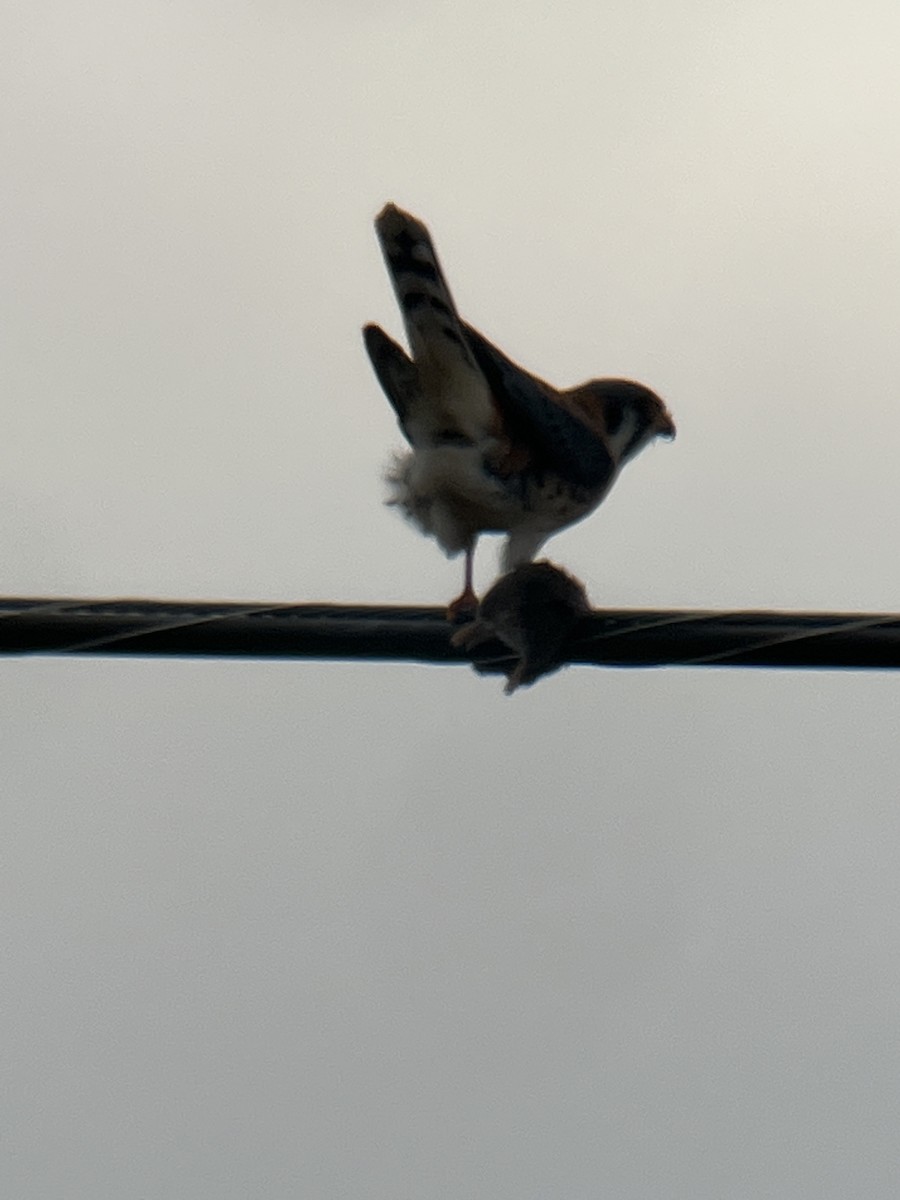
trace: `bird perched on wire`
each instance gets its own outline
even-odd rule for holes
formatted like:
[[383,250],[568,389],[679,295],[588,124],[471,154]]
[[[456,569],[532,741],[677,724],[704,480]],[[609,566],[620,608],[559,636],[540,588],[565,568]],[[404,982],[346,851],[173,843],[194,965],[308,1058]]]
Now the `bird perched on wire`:
[[475,545],[481,532],[502,532],[508,535],[502,562],[506,571],[531,560],[550,535],[588,515],[606,496],[622,466],[657,436],[673,438],[676,428],[661,398],[647,387],[626,379],[600,379],[561,391],[521,368],[459,316],[425,224],[389,202],[378,215],[374,224],[404,320],[410,355],[373,323],[364,328],[365,345],[378,380],[394,410],[411,450],[399,456],[388,477],[394,503],[426,534],[434,537],[447,555],[465,554],[464,590],[447,611],[452,620],[477,610],[472,573]]

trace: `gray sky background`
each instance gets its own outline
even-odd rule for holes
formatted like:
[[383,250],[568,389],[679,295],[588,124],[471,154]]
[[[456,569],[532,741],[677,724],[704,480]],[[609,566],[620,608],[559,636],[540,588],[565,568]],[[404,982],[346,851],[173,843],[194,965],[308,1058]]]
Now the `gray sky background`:
[[[496,679],[418,666],[33,660],[2,663],[0,1193],[20,1200],[244,1200],[248,1197],[696,1200],[894,1198],[900,1186],[900,1010],[897,681],[887,675],[569,670],[508,701]],[[0,550],[4,593],[440,604],[456,593],[461,569],[382,506],[381,473],[400,437],[360,347],[365,320],[401,327],[370,223],[387,198],[428,220],[462,311],[522,363],[562,384],[605,373],[637,376],[666,396],[680,433],[632,463],[599,514],[549,543],[548,554],[585,580],[595,605],[897,609],[900,585],[896,548],[898,404],[900,10],[895,3],[572,2],[222,3],[0,3],[3,438],[0,444]],[[487,540],[477,563],[482,587],[496,568]]]

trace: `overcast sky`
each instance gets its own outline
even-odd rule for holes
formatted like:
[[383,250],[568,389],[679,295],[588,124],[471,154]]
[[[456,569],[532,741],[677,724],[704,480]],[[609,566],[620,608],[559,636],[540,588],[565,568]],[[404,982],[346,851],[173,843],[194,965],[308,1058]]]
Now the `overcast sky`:
[[[462,312],[523,365],[563,385],[605,373],[635,376],[665,396],[680,433],[637,458],[597,515],[551,541],[546,552],[585,581],[594,605],[895,610],[900,604],[896,545],[900,270],[900,10],[895,2],[636,0],[390,2],[302,0],[0,0],[0,283],[4,432],[0,445],[0,591],[16,594],[442,604],[458,592],[462,570],[383,505],[382,471],[401,439],[361,348],[362,323],[401,327],[370,221],[389,198],[428,221]],[[886,674],[569,669],[512,698],[466,669],[398,665],[30,659],[0,663],[0,887],[2,894],[0,1193],[18,1200],[356,1200],[712,1200],[894,1198],[900,1189],[899,682]],[[496,573],[495,544],[485,538],[476,570],[482,588]]]

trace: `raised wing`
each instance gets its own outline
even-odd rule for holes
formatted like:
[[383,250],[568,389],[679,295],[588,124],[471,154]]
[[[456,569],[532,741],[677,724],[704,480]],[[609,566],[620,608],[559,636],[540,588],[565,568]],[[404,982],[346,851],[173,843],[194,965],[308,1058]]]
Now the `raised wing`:
[[400,346],[395,342],[377,325],[371,324],[364,327],[363,331],[365,344],[374,372],[385,394],[395,411],[400,427],[407,439],[411,441],[407,426],[407,422],[419,396],[417,370],[414,363]]
[[404,322],[413,359],[418,363],[433,359],[448,360],[454,369],[458,369],[458,359],[471,360],[458,313],[428,229],[418,218],[389,202],[375,218],[375,228]]
[[496,425],[496,408],[487,381],[475,362],[427,228],[417,218],[388,203],[375,219],[376,232],[401,310],[410,347],[409,357],[376,326],[365,329],[366,345],[381,384],[398,415],[405,437],[415,447],[450,442],[469,445],[484,442]]

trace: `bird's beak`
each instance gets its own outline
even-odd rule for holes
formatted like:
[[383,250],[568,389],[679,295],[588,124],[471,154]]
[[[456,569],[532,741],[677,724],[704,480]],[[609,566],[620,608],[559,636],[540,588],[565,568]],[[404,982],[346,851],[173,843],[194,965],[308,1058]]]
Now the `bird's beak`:
[[670,417],[662,426],[660,430],[660,436],[671,441],[676,437],[676,426]]

